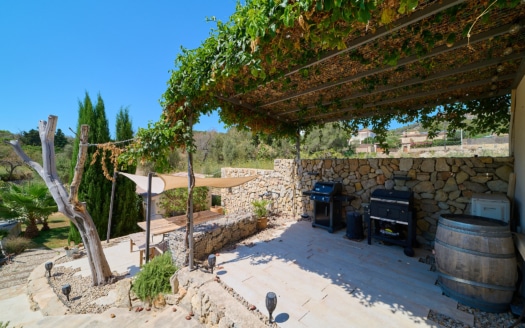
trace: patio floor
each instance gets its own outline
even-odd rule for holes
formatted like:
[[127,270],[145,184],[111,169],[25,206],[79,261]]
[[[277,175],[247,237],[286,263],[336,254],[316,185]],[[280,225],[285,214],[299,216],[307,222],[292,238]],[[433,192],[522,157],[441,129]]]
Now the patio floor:
[[344,229],[331,234],[322,229],[312,227],[308,221],[293,222],[273,240],[240,246],[220,254],[217,265],[222,267],[217,272],[221,279],[249,302],[265,313],[265,294],[271,290],[278,295],[278,304],[273,316],[280,327],[439,327],[437,323],[426,319],[430,310],[443,314],[473,326],[473,316],[457,309],[457,302],[442,295],[440,287],[435,285],[437,273],[430,270],[430,265],[420,261],[431,253],[421,248],[415,249],[416,255],[411,258],[404,255],[402,247],[382,245],[375,241],[369,246],[365,240],[359,242],[346,239]]

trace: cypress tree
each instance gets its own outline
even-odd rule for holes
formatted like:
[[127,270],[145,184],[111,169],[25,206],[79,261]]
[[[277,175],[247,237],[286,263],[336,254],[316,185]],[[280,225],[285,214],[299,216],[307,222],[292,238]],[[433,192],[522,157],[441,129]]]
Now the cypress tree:
[[[138,231],[138,227],[137,222],[143,220],[142,201],[141,197],[137,195],[135,183],[129,179],[122,177],[118,177],[115,192],[111,233],[112,237],[116,237],[126,235]],[[128,108],[121,108],[117,115],[116,124],[116,141],[123,141],[133,138],[132,122],[129,116]],[[130,173],[135,173],[136,167],[128,165],[119,169],[120,171]]]
[[[97,148],[93,146],[88,148],[88,157],[85,164],[85,171],[80,184],[79,195],[79,199],[87,203],[87,208],[92,217],[100,237],[105,238],[107,231],[107,226],[110,203],[111,189],[111,182],[104,175],[101,163],[102,156],[98,156],[95,163],[91,164],[92,160]],[[77,129],[77,137],[75,141],[72,166],[74,170],[78,154],[79,144],[80,128],[82,124],[88,124],[90,128],[89,139],[89,144],[100,144],[109,142],[110,138],[108,122],[106,117],[104,103],[99,93],[95,107],[93,107],[91,101],[87,92],[83,103],[79,102],[79,119]],[[69,238],[79,243],[79,234],[75,227],[71,226]],[[112,172],[112,167],[108,160],[106,164],[109,171]]]
[[65,135],[61,129],[59,128],[58,128],[55,134],[55,146],[58,148],[62,149],[66,146],[67,142],[67,139]]

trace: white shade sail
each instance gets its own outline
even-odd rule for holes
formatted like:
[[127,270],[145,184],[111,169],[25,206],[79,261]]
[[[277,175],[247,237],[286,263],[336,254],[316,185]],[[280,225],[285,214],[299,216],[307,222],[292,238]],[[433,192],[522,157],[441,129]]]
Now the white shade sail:
[[[156,176],[152,177],[152,181],[151,190],[152,194],[159,194],[167,190],[178,188],[188,188],[188,176],[176,176],[163,174],[159,174]],[[238,186],[255,179],[259,176],[254,175],[253,176],[243,177],[221,178],[195,178],[195,187],[204,187],[227,188]],[[123,175],[135,182],[138,187],[144,191],[148,191],[148,177],[146,176],[137,175],[119,172],[119,174]]]
[[[137,186],[139,188],[144,192],[147,192],[148,188],[148,177],[139,175],[132,174],[120,172],[118,173],[128,178],[134,182]],[[161,179],[157,177],[152,177],[151,192],[153,194],[160,194],[165,190],[164,187],[164,181]]]
[[[204,187],[227,188],[234,187],[238,186],[255,179],[257,175],[252,176],[244,177],[220,178],[195,178],[195,187]],[[169,175],[159,174],[159,178],[163,180],[165,186],[165,190],[177,188],[183,188],[188,187],[188,177],[176,176]]]

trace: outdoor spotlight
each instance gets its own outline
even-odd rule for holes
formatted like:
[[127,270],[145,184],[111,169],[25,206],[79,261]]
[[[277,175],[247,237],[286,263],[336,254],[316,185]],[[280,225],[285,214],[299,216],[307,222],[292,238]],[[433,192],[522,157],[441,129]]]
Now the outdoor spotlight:
[[67,298],[68,303],[69,301],[69,297],[71,290],[71,286],[70,284],[66,284],[62,286],[62,292]]
[[210,254],[208,257],[208,264],[211,269],[211,273],[213,274],[213,267],[215,266],[216,262],[216,256],[214,254]]
[[269,323],[272,323],[272,314],[276,307],[277,303],[277,297],[275,293],[273,292],[268,292],[266,295],[266,307],[269,313]]
[[46,269],[48,273],[48,277],[51,277],[51,270],[53,266],[53,263],[51,262],[46,262],[45,265],[45,269]]

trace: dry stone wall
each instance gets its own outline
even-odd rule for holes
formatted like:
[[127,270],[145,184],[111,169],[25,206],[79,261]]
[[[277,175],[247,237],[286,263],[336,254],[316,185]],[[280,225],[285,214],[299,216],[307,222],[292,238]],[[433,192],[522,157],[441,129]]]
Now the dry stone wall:
[[412,190],[414,195],[414,213],[417,219],[418,241],[426,243],[434,239],[439,215],[451,213],[458,214],[469,213],[471,196],[475,193],[507,193],[510,172],[514,172],[514,159],[509,157],[474,157],[472,158],[387,158],[365,159],[331,159],[301,160],[295,166],[296,160],[275,160],[275,170],[258,170],[222,168],[222,177],[244,176],[256,174],[261,176],[249,184],[222,191],[221,199],[228,212],[251,212],[251,202],[269,191],[274,202],[274,211],[284,215],[298,216],[304,213],[312,215],[313,205],[309,198],[302,195],[302,191],[311,190],[316,181],[338,181],[343,183],[343,193],[356,197],[345,205],[345,212],[362,210],[362,204],[370,202],[370,194],[378,188],[400,190]]
[[[229,244],[245,238],[252,235],[257,231],[256,226],[257,218],[250,213],[234,213],[212,221],[198,225],[194,227],[194,257],[197,261],[207,259],[208,255],[217,251]],[[185,246],[185,228],[169,233],[167,238],[173,261],[178,267],[182,267],[188,264],[187,248]]]
[[252,212],[252,207],[251,203],[255,200],[264,199],[271,200],[270,210],[274,213],[283,213],[289,215],[293,215],[294,211],[294,200],[296,197],[296,191],[299,187],[295,172],[294,160],[288,160],[276,159],[274,162],[274,170],[245,169],[241,168],[222,168],[221,173],[221,177],[242,177],[258,175],[258,178],[240,186],[227,189],[225,188],[221,189],[221,205],[225,208],[227,213],[242,212]]

